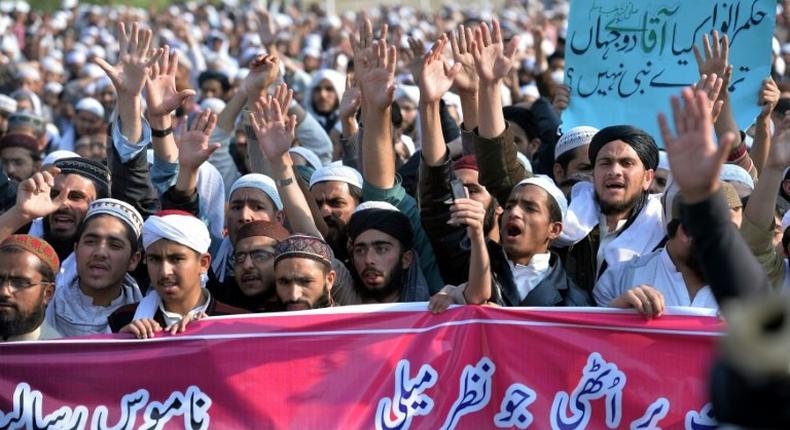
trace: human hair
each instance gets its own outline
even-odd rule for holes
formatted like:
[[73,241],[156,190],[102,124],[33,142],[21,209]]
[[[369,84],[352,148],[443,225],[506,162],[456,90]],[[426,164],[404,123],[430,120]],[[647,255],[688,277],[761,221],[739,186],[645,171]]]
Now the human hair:
[[126,236],[131,246],[131,255],[135,254],[140,249],[141,245],[140,241],[129,225],[125,222],[111,215],[102,213],[93,215],[83,221],[80,225],[77,231],[77,244],[87,228],[88,224],[93,220],[103,217],[111,217],[117,219],[123,225]]
[[547,205],[549,212],[549,219],[551,223],[560,222],[560,224],[563,220],[562,212],[557,202],[549,193],[544,190],[546,197],[547,201]]
[[[42,261],[39,257],[36,257],[37,265],[36,269],[42,277],[42,282],[47,283],[52,283],[55,279],[55,275],[50,267]],[[30,252],[25,249],[19,246],[13,245],[7,245],[0,248],[0,254],[8,255],[13,254],[19,254],[25,252]]]
[[667,231],[667,235],[670,239],[674,239],[681,224],[681,220],[679,219],[672,219],[667,225],[666,227]]
[[358,205],[362,200],[362,189],[354,185],[348,183],[348,187],[349,193],[355,200]]

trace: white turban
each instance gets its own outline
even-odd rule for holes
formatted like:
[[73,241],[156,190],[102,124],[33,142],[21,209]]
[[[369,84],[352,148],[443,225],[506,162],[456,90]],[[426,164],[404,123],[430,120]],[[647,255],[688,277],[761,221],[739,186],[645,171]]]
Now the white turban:
[[204,222],[195,217],[188,214],[172,213],[151,216],[144,222],[142,231],[143,237],[143,246],[146,251],[154,243],[161,239],[167,239],[188,247],[196,251],[201,254],[207,253],[211,242],[210,236],[207,228]]
[[238,189],[243,188],[252,188],[261,190],[271,199],[278,210],[282,210],[283,206],[282,201],[276,187],[274,180],[264,174],[251,173],[241,177],[234,182],[230,190],[229,196],[232,198],[233,193]]

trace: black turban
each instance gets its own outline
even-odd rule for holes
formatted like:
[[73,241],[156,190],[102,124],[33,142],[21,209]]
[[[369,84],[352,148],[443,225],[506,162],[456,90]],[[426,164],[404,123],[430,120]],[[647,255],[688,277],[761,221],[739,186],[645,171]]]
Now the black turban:
[[409,218],[401,212],[388,209],[372,208],[368,208],[354,213],[350,219],[347,227],[348,237],[353,242],[359,235],[368,230],[375,229],[390,235],[400,241],[404,250],[410,250],[413,246],[413,231]]
[[620,140],[631,146],[637,154],[646,169],[657,170],[659,159],[659,152],[654,139],[646,132],[638,128],[628,125],[618,125],[603,128],[594,135],[590,144],[588,154],[591,163],[594,167],[598,153],[606,144],[616,140]]

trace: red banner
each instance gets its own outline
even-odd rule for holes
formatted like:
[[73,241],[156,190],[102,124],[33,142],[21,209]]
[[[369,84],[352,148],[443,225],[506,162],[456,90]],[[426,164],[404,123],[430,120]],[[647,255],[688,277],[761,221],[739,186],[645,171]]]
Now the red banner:
[[192,325],[185,334],[140,341],[128,340],[123,336],[0,345],[0,428],[153,429],[171,428],[412,429],[554,428],[563,430],[620,428],[641,429],[714,429],[707,397],[707,375],[724,324],[713,316],[671,315],[650,321],[627,311],[588,309],[524,309],[464,306],[434,316],[425,310],[425,304],[408,305],[340,308],[320,311],[214,318]]

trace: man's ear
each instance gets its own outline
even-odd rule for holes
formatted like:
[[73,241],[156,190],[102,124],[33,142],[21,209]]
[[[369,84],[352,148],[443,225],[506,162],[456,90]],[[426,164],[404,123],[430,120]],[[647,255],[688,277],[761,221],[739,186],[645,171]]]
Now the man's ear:
[[649,190],[654,178],[655,178],[655,171],[652,169],[647,169],[644,175],[642,187],[643,191],[645,191]]
[[137,267],[142,257],[142,255],[140,251],[136,251],[131,255],[128,266],[127,267],[127,272],[131,272],[135,270]]
[[331,291],[332,288],[336,279],[336,272],[333,270],[331,270],[327,273],[326,278],[326,282],[327,288]]
[[540,147],[542,143],[541,139],[536,137],[530,140],[527,145],[527,150],[530,155],[528,158],[531,158],[532,155],[536,154]]
[[556,239],[561,234],[563,227],[563,226],[562,222],[552,222],[549,226],[549,240],[551,241]]
[[54,283],[50,283],[52,284],[46,284],[42,293],[43,294],[43,298],[42,302],[45,310],[54,295],[55,289],[56,287]]
[[208,271],[210,267],[212,259],[211,255],[209,253],[205,253],[200,255],[200,263],[201,273],[208,273]]
[[558,184],[562,183],[564,181],[566,177],[566,173],[564,168],[558,163],[554,163],[553,168],[553,174],[555,182]]
[[413,260],[414,255],[412,250],[411,250],[404,252],[402,257],[401,260],[401,265],[403,269],[407,269],[411,264]]
[[285,221],[285,216],[284,211],[281,210],[276,212],[274,222],[278,224],[283,225]]

